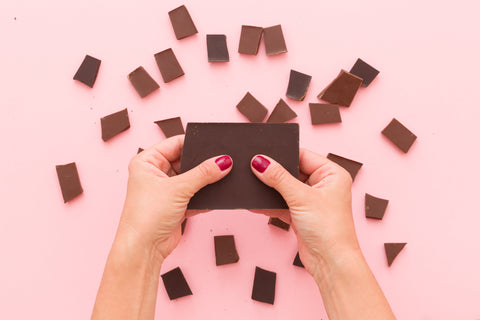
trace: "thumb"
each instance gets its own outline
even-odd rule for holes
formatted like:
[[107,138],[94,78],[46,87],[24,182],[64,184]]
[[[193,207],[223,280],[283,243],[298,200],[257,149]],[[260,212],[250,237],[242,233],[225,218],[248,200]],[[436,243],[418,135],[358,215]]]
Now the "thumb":
[[233,162],[231,157],[227,155],[223,155],[221,156],[213,157],[204,161],[195,167],[181,174],[174,177],[177,182],[181,185],[181,189],[190,197],[207,185],[216,182],[228,174],[231,170]]
[[252,171],[262,182],[278,191],[282,196],[290,207],[295,202],[298,195],[303,189],[306,186],[300,181],[289,173],[283,166],[268,156],[262,155],[255,155],[251,162]]

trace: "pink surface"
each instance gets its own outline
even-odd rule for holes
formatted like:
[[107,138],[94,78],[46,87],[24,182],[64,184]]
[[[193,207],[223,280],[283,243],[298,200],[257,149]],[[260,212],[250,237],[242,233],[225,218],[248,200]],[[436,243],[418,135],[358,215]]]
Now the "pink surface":
[[[477,1],[312,1],[191,1],[186,3],[200,34],[177,42],[166,12],[184,3],[176,1],[116,1],[4,0],[0,5],[0,28],[2,36],[0,89],[2,105],[0,180],[1,221],[0,226],[0,319],[88,319],[118,221],[126,189],[127,163],[137,150],[165,139],[153,121],[180,115],[184,121],[245,121],[234,107],[248,90],[271,111],[281,96],[284,100],[290,68],[314,76],[304,102],[287,101],[299,115],[297,120],[301,125],[301,145],[323,154],[333,152],[365,163],[353,186],[354,216],[361,246],[368,261],[399,319],[480,319],[480,250],[478,194],[480,152],[478,146],[479,25]],[[307,272],[291,265],[296,249],[295,235],[267,225],[268,218],[241,210],[215,212],[190,219],[186,233],[176,251],[164,262],[163,272],[180,265],[195,295],[170,302],[162,285],[159,289],[157,309],[158,319],[293,319],[326,319],[326,315],[319,292]],[[359,56],[382,72],[369,87],[360,91],[349,109],[342,108],[343,124],[311,127],[307,102],[317,102],[316,96],[342,68],[348,70]],[[282,24],[289,53],[267,58],[262,44],[258,56],[240,56],[237,52],[241,24],[268,26]],[[54,165],[76,161],[85,193],[71,203],[63,204]],[[278,273],[275,306],[250,300],[255,265]],[[406,156],[396,149],[379,133],[394,116],[419,137]],[[234,233],[241,260],[237,264],[220,267],[214,265],[213,235]],[[127,107],[132,128],[105,144],[101,139],[99,118]],[[152,55],[171,46],[187,75],[164,85]],[[128,82],[126,75],[141,64],[160,83],[161,89],[142,101]],[[231,62],[211,65],[207,61],[205,33],[226,33]],[[71,79],[86,53],[103,61],[93,90]],[[391,200],[383,221],[366,221],[363,206],[365,192]],[[390,269],[386,267],[383,242],[409,242]]]

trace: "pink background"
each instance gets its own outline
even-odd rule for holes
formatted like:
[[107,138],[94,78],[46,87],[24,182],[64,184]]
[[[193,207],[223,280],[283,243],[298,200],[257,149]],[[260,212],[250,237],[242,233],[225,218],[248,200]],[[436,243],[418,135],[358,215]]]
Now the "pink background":
[[[314,76],[304,103],[286,100],[297,113],[301,129],[301,145],[322,154],[336,153],[365,163],[353,186],[354,218],[363,252],[399,319],[480,319],[480,253],[478,191],[480,153],[478,140],[479,44],[478,1],[391,1],[375,0],[353,1],[232,1],[218,0],[186,2],[200,34],[177,42],[166,12],[184,3],[176,1],[123,1],[3,0],[0,6],[1,48],[0,53],[2,122],[0,132],[2,155],[0,162],[0,319],[88,319],[125,197],[128,162],[139,147],[146,147],[165,138],[153,121],[180,115],[185,123],[189,121],[246,121],[234,107],[248,90],[271,111],[281,96],[284,100],[290,68]],[[307,271],[290,265],[297,249],[294,234],[267,225],[268,218],[241,210],[216,212],[192,218],[177,250],[164,262],[162,273],[180,265],[195,295],[170,302],[161,283],[158,296],[157,319],[225,319],[326,319],[326,315],[319,292]],[[348,70],[359,56],[382,72],[369,88],[360,90],[351,107],[342,109],[343,124],[311,127],[307,102],[318,102],[316,96],[343,68]],[[237,52],[241,24],[269,26],[281,23],[289,53],[267,58],[262,44],[258,56],[241,56]],[[85,193],[67,205],[63,203],[54,165],[76,161]],[[250,299],[255,265],[278,273],[275,306],[259,303]],[[394,116],[419,136],[417,141],[405,156],[379,133]],[[99,118],[127,107],[132,128],[105,144],[101,139]],[[214,265],[213,235],[234,234],[241,259],[237,264],[220,267]],[[152,54],[172,47],[187,75],[164,85]],[[160,83],[161,89],[143,100],[138,97],[126,75],[141,64]],[[226,33],[231,62],[211,65],[207,62],[205,33]],[[87,53],[103,61],[93,90],[71,79]],[[391,200],[383,222],[365,220],[363,204],[365,192]],[[383,242],[409,242],[391,268],[387,268]]]

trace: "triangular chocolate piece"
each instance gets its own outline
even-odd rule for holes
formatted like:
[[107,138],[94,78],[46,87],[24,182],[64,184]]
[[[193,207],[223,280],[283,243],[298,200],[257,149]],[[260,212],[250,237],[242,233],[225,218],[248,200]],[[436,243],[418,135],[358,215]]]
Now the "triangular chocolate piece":
[[386,243],[384,244],[386,256],[387,258],[388,266],[392,266],[391,265],[397,256],[404,247],[407,244],[405,243]]

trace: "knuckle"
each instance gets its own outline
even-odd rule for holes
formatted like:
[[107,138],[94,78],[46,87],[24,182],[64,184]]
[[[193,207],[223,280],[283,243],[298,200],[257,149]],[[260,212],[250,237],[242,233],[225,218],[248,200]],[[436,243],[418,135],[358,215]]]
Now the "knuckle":
[[214,174],[214,168],[213,168],[211,163],[207,162],[202,162],[198,167],[198,174],[201,179],[206,179],[210,177]]

